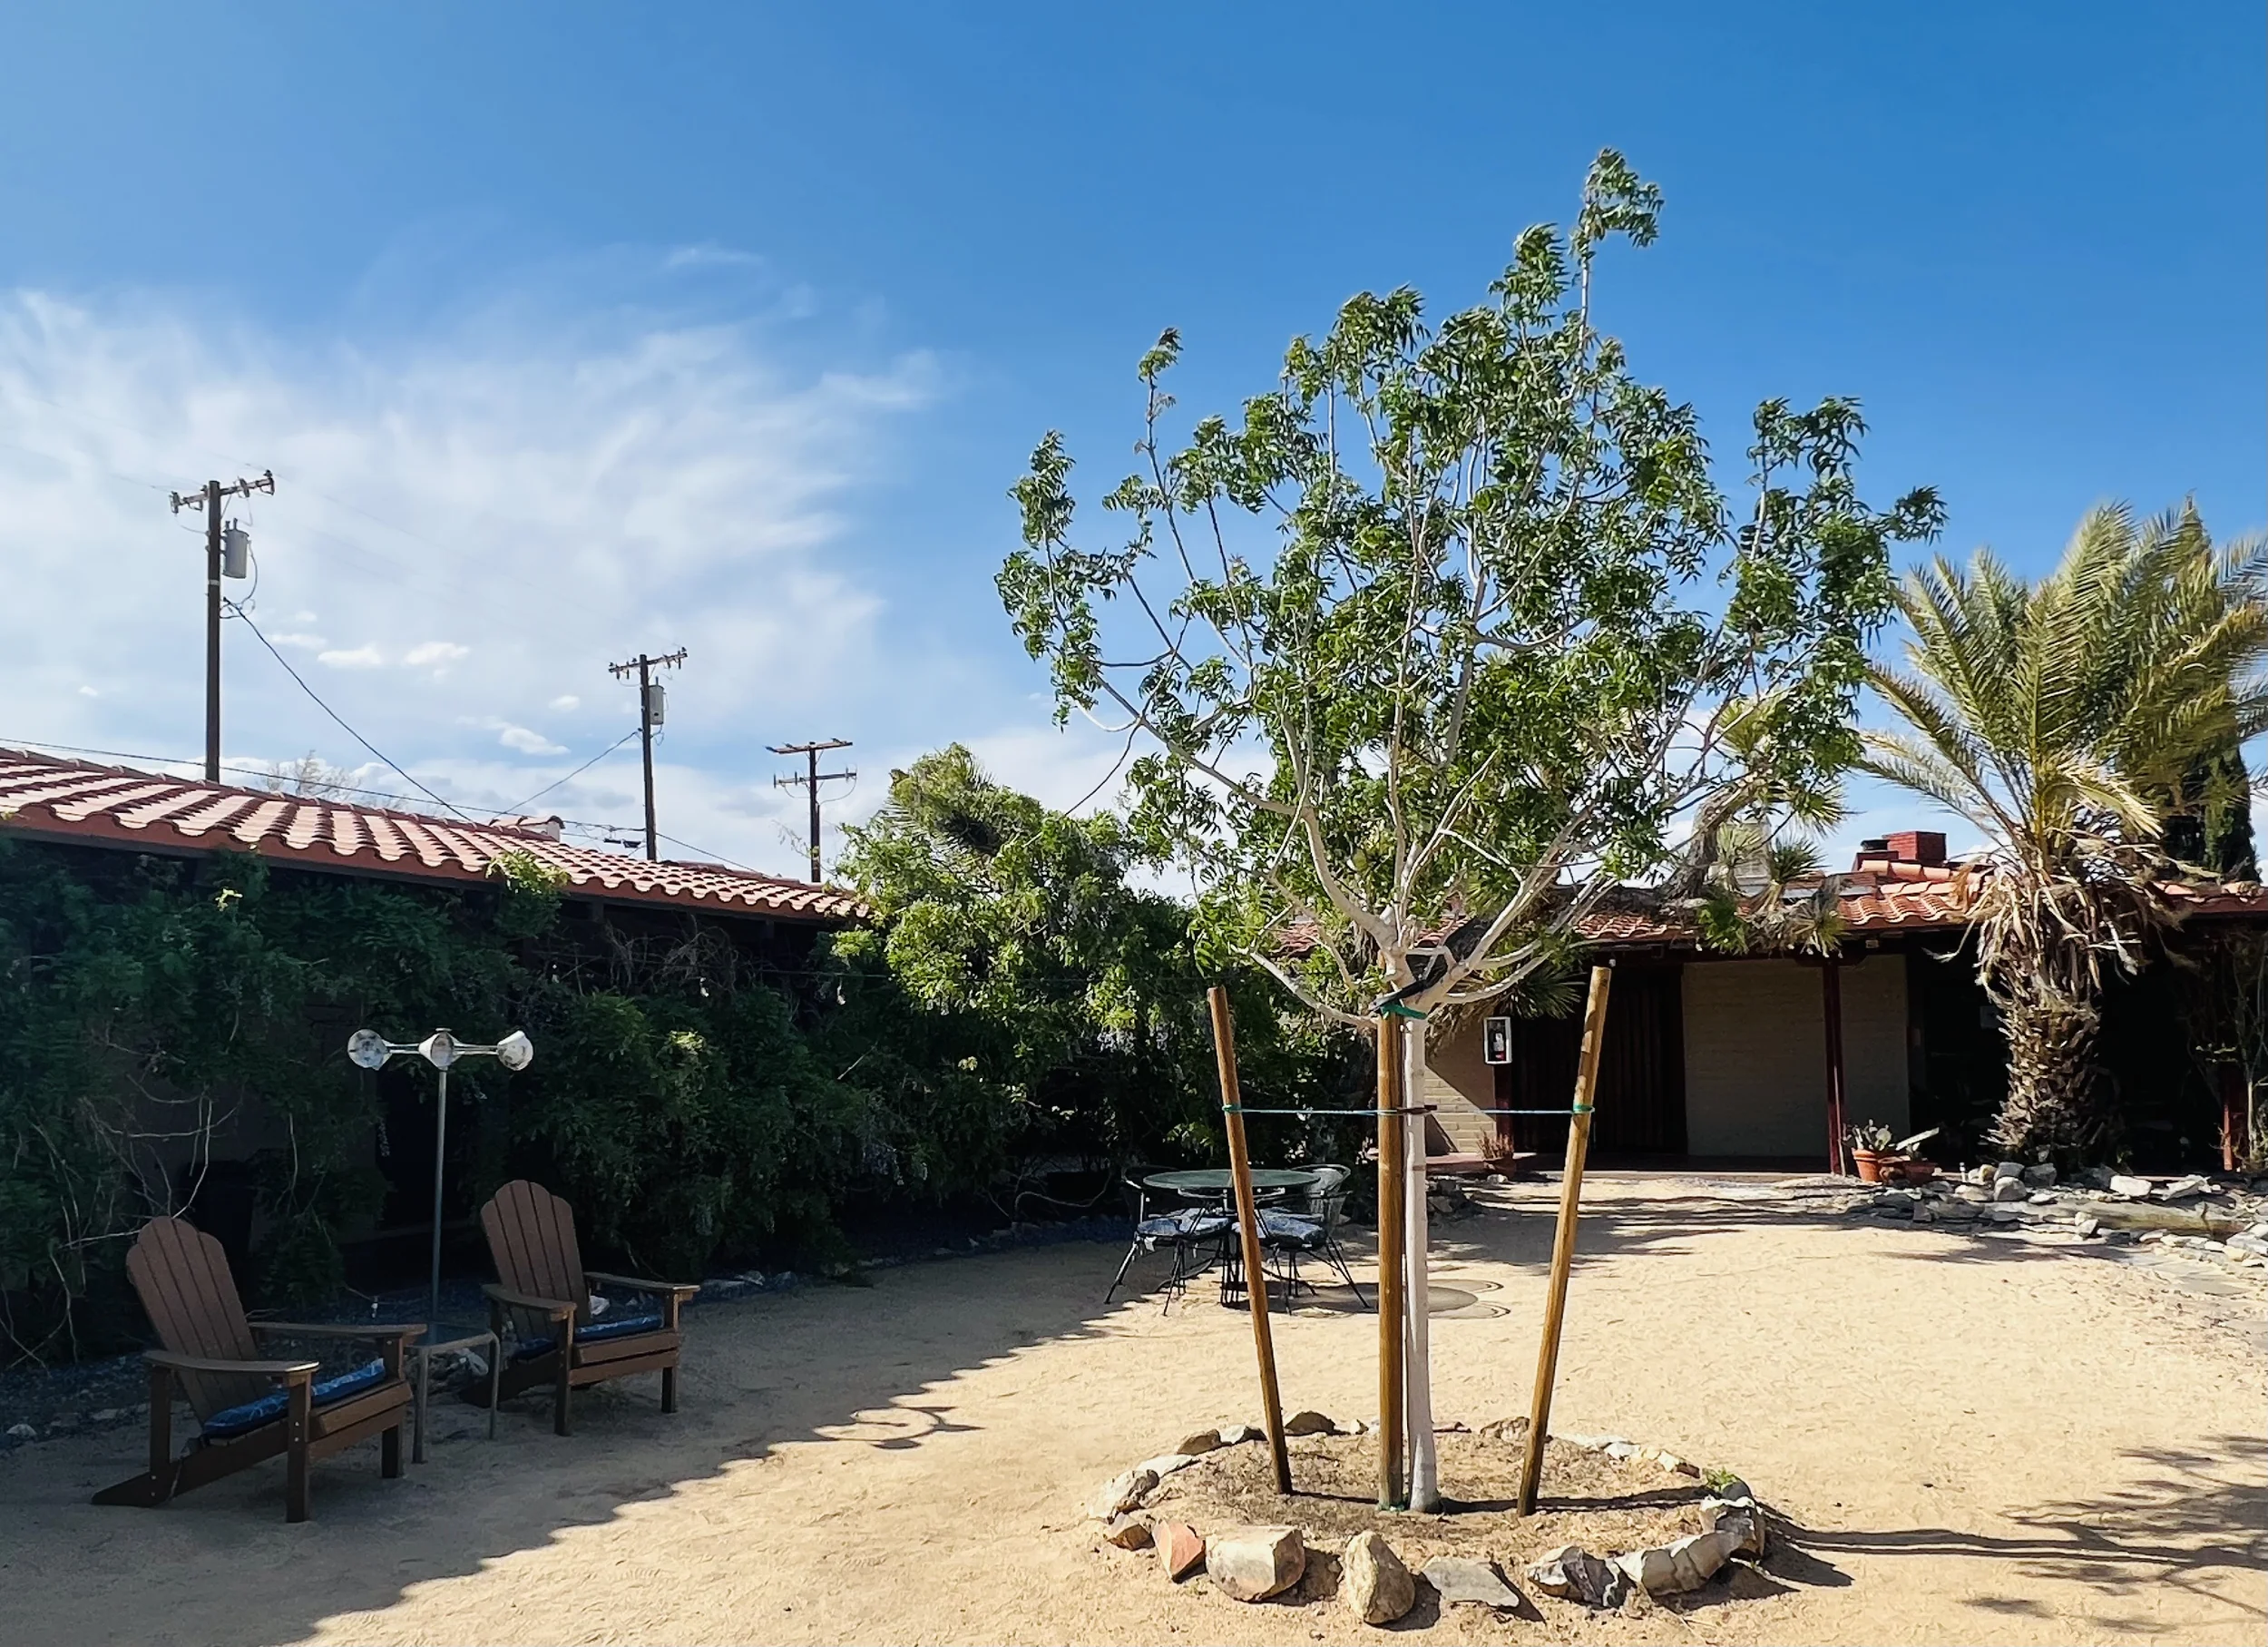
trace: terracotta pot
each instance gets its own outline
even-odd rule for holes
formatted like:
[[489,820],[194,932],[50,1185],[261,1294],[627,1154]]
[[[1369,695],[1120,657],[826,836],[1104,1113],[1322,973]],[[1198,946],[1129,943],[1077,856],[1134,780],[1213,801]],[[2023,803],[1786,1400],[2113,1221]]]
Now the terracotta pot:
[[1868,1183],[1882,1182],[1882,1172],[1885,1157],[1877,1152],[1863,1150],[1853,1150],[1852,1158],[1860,1181]]
[[1909,1158],[1892,1163],[1885,1163],[1884,1170],[1886,1174],[1907,1185],[1917,1186],[1929,1182],[1937,1176],[1939,1169],[1933,1162],[1917,1158]]

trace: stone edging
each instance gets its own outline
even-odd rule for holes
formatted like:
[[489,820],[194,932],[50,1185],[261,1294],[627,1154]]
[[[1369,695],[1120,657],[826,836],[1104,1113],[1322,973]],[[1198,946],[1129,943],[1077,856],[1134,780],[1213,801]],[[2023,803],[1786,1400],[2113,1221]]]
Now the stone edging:
[[[1266,1441],[1262,1429],[1241,1423],[1186,1436],[1173,1450],[1148,1458],[1105,1483],[1084,1505],[1090,1517],[1103,1524],[1103,1542],[1129,1551],[1155,1549],[1170,1582],[1178,1583],[1203,1571],[1223,1593],[1240,1601],[1257,1603],[1299,1585],[1307,1570],[1305,1538],[1297,1525],[1238,1527],[1206,1534],[1187,1524],[1151,1515],[1146,1502],[1165,1480],[1223,1447]],[[1578,1545],[1564,1545],[1527,1566],[1524,1579],[1542,1593],[1598,1608],[1618,1608],[1635,1597],[1675,1594],[1699,1589],[1736,1559],[1760,1560],[1766,1546],[1766,1515],[1745,1482],[1727,1476],[1698,1505],[1710,1523],[1707,1530],[1658,1546],[1600,1557]],[[1340,1559],[1339,1596],[1361,1622],[1380,1626],[1394,1622],[1416,1604],[1416,1579],[1381,1534],[1357,1533]],[[1520,1592],[1491,1561],[1438,1556],[1419,1573],[1437,1591],[1443,1607],[1470,1603],[1510,1613],[1528,1605]],[[1623,1436],[1553,1433],[1552,1439],[1601,1454],[1615,1462],[1643,1461],[1698,1479],[1700,1466],[1667,1449],[1634,1444]],[[1358,1419],[1344,1426],[1319,1412],[1302,1411],[1285,1422],[1286,1436],[1366,1434],[1375,1424]],[[1526,1431],[1526,1418],[1508,1418],[1481,1426],[1481,1436],[1501,1440]],[[1442,1433],[1463,1431],[1464,1425],[1448,1425]]]

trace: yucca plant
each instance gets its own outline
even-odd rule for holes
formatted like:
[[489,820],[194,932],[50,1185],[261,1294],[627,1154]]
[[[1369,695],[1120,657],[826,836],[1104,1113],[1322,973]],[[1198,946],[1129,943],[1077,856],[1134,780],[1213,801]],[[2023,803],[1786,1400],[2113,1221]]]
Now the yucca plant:
[[1869,681],[1904,726],[1865,734],[1864,769],[1946,807],[1982,833],[1988,845],[1965,875],[1981,983],[2000,1013],[2009,1044],[2009,1089],[1993,1136],[2011,1154],[2097,1155],[2116,1139],[2116,1122],[2100,1103],[2096,1055],[2105,974],[2138,966],[2142,932],[2166,913],[2156,884],[2175,868],[2162,846],[2165,818],[2180,807],[2201,763],[2268,727],[2268,691],[2257,673],[2268,650],[2268,559],[2257,541],[2216,549],[2193,508],[2140,522],[2123,505],[2103,505],[2087,515],[2053,573],[2031,583],[1981,550],[1964,569],[1941,558],[1907,574],[1897,602],[1911,630],[1905,670],[1874,666]]

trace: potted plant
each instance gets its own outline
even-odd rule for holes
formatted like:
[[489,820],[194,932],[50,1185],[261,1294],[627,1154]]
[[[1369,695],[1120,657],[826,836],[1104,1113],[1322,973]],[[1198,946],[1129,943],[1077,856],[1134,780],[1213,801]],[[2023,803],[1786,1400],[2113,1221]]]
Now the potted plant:
[[1850,1148],[1855,1171],[1862,1182],[1875,1183],[1882,1182],[1882,1170],[1886,1160],[1892,1156],[1892,1132],[1886,1124],[1866,1120],[1852,1125],[1846,1130],[1846,1139]]
[[1938,1135],[1941,1128],[1932,1127],[1921,1132],[1895,1142],[1881,1164],[1883,1181],[1916,1186],[1928,1182],[1937,1175],[1938,1168],[1934,1162],[1916,1156],[1913,1152],[1917,1147]]
[[1862,1183],[1898,1182],[1920,1184],[1936,1176],[1936,1163],[1913,1157],[1912,1149],[1938,1134],[1938,1127],[1893,1142],[1889,1126],[1870,1120],[1850,1126],[1845,1132],[1855,1171]]

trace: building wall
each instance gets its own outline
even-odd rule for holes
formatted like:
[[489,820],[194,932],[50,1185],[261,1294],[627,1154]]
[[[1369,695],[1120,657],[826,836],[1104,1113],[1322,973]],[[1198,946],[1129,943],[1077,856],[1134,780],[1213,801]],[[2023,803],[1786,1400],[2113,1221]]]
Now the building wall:
[[1429,1152],[1492,1153],[1496,1147],[1496,1122],[1484,1112],[1495,1106],[1495,1070],[1484,1062],[1484,1045],[1480,1019],[1468,1020],[1456,1034],[1429,1039],[1422,1101],[1439,1106],[1429,1132]]
[[[1684,967],[1683,992],[1688,1152],[1696,1155],[1817,1156],[1824,1162],[1827,1146],[1824,1017],[1820,968],[1784,959],[1695,962]],[[1900,1133],[1909,1127],[1904,956],[1877,954],[1862,964],[1844,966],[1841,975],[1847,1114],[1850,1121],[1880,1120]]]

